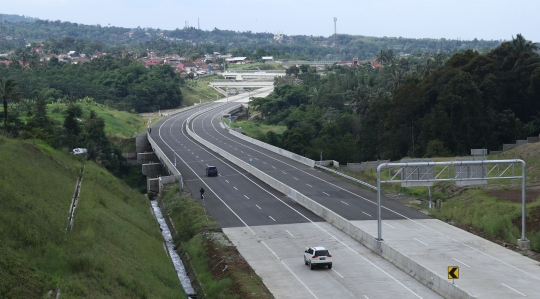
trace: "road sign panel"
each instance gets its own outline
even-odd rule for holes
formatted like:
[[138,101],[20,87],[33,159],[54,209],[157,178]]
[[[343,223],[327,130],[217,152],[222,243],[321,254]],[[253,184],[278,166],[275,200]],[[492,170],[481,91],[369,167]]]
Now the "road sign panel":
[[459,267],[457,266],[448,266],[448,279],[459,279]]

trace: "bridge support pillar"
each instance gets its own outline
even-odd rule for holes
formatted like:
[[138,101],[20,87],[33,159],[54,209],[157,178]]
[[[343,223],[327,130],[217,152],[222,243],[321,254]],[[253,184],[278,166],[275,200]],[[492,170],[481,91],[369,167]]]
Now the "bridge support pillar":
[[165,172],[164,167],[159,163],[153,163],[151,164],[143,164],[142,167],[142,173],[149,178],[156,178]]
[[153,152],[150,152],[146,153],[138,153],[137,156],[137,163],[140,164],[156,163],[160,163],[159,159],[155,153]]
[[152,148],[149,142],[148,137],[146,132],[142,132],[144,133],[136,133],[136,153],[140,153],[152,151]]

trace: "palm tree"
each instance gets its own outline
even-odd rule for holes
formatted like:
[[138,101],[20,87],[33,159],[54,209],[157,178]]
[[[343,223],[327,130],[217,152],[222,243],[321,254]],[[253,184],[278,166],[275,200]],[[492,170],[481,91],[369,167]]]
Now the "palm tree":
[[405,83],[407,74],[402,70],[397,68],[394,72],[389,74],[389,77],[387,81],[386,88],[390,90],[393,90],[397,88],[401,85]]
[[396,57],[392,49],[390,49],[386,51],[386,61],[391,64],[395,63],[396,59]]
[[382,64],[387,61],[386,51],[382,49],[381,49],[377,55],[376,54],[376,58],[375,60]]
[[433,60],[429,59],[427,61],[426,59],[425,65],[420,69],[420,73],[422,78],[426,78],[428,76],[433,73],[435,66]]
[[436,68],[440,68],[443,67],[446,61],[446,56],[444,53],[440,52],[433,56],[433,61]]
[[514,66],[515,67],[523,58],[529,54],[534,53],[534,51],[538,50],[538,46],[536,44],[526,40],[521,34],[517,34],[516,38],[512,37],[512,40],[511,45],[513,54],[515,54],[518,58]]
[[8,125],[8,101],[20,100],[22,97],[22,93],[15,92],[15,89],[18,83],[11,79],[7,79],[5,82],[3,79],[0,79],[0,96],[3,101],[4,115],[4,128],[6,135],[8,131],[7,123]]

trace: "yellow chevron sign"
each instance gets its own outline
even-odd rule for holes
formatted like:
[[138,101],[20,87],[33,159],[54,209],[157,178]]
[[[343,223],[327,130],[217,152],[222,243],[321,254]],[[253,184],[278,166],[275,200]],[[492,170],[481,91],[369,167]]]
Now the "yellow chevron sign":
[[457,266],[448,266],[448,279],[459,279],[459,267]]

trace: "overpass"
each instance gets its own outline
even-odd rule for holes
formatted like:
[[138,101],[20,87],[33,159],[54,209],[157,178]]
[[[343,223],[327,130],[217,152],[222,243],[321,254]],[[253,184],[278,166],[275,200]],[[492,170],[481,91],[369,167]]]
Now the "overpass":
[[273,81],[274,76],[282,76],[286,75],[285,70],[267,70],[263,71],[255,70],[228,70],[222,73],[225,79],[230,79],[238,81],[251,80],[260,80]]

